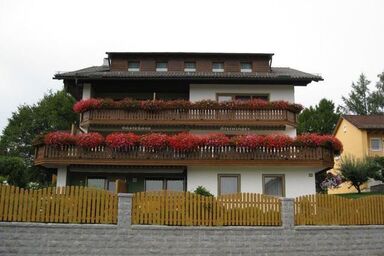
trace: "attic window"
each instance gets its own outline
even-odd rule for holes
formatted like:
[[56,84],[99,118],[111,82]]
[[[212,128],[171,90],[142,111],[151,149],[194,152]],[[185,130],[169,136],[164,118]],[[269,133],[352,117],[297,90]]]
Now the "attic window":
[[136,62],[128,62],[128,71],[135,72],[140,71],[140,63],[135,61]]
[[184,65],[184,71],[187,72],[195,72],[196,70],[196,63],[194,62],[185,62]]
[[252,72],[252,64],[249,62],[242,62],[241,65],[241,72],[245,72],[244,73],[248,72]]
[[156,65],[156,71],[159,72],[164,72],[168,71],[167,62],[157,62]]
[[224,72],[224,63],[222,62],[214,62],[212,65],[212,72]]

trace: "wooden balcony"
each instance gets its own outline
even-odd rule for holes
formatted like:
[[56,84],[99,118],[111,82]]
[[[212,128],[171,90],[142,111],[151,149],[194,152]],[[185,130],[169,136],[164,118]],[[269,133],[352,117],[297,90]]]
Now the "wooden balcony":
[[328,169],[333,167],[333,154],[332,150],[320,147],[315,148],[305,147],[289,147],[278,149],[269,149],[262,147],[255,149],[251,149],[233,146],[215,147],[202,147],[190,152],[183,152],[177,151],[167,148],[157,151],[147,149],[141,146],[130,147],[123,150],[115,150],[102,146],[90,149],[84,149],[77,146],[65,146],[61,147],[53,146],[41,145],[36,148],[35,157],[35,165],[49,166],[78,164],[79,165],[135,165],[158,166],[216,166],[220,165],[245,166],[307,166],[318,167],[319,170]]
[[260,127],[265,126],[272,127],[289,125],[295,127],[297,124],[297,113],[287,110],[270,109],[254,110],[241,110],[215,109],[209,110],[195,109],[183,110],[185,109],[164,110],[153,112],[144,111],[142,110],[132,111],[121,109],[96,109],[86,111],[80,115],[80,127],[88,127],[94,125],[114,125],[118,126],[131,125],[144,125],[149,126],[153,125],[176,126],[182,125],[193,126],[217,126],[221,127],[230,126],[253,126]]

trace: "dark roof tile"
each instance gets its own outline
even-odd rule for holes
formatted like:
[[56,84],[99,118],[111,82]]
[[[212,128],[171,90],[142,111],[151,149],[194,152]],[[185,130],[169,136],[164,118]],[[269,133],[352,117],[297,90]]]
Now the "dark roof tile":
[[360,129],[384,129],[384,115],[343,115],[342,117],[346,120],[351,123],[355,126]]

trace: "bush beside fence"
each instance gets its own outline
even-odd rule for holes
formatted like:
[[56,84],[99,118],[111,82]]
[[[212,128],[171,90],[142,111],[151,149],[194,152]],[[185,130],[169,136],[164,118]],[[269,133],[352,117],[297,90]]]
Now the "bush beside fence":
[[316,195],[308,195],[299,197],[295,199],[295,224],[298,225],[376,225],[384,224],[384,195],[378,195],[368,196],[357,199],[349,199],[334,195],[326,195],[318,194]]
[[211,196],[203,196],[188,192],[181,192],[162,191],[158,192],[143,192],[134,194],[132,204],[132,224],[150,224],[167,225],[190,226],[276,226],[281,225],[281,204],[279,199],[274,197],[251,193],[242,193],[220,196],[216,198]]
[[102,223],[117,224],[117,194],[93,188],[76,186],[58,188],[52,187],[36,190],[30,190],[12,186],[0,185],[0,221],[27,222],[76,223]]

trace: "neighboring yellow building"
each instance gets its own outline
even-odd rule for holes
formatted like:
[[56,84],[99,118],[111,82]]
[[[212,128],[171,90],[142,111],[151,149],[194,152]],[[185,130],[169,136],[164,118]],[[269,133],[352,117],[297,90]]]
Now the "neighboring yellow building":
[[[358,115],[344,115],[340,117],[333,134],[342,142],[344,150],[340,157],[335,158],[335,163],[334,167],[331,171],[334,173],[339,173],[340,160],[342,157],[351,156],[358,158],[363,158],[367,156],[384,156],[384,151],[383,147],[384,141],[384,115],[372,115],[368,116]],[[351,187],[349,182],[342,183],[338,189],[329,189],[328,194],[345,193],[350,193],[357,192],[355,188]],[[367,185],[363,187],[363,190],[367,190],[369,186]]]

